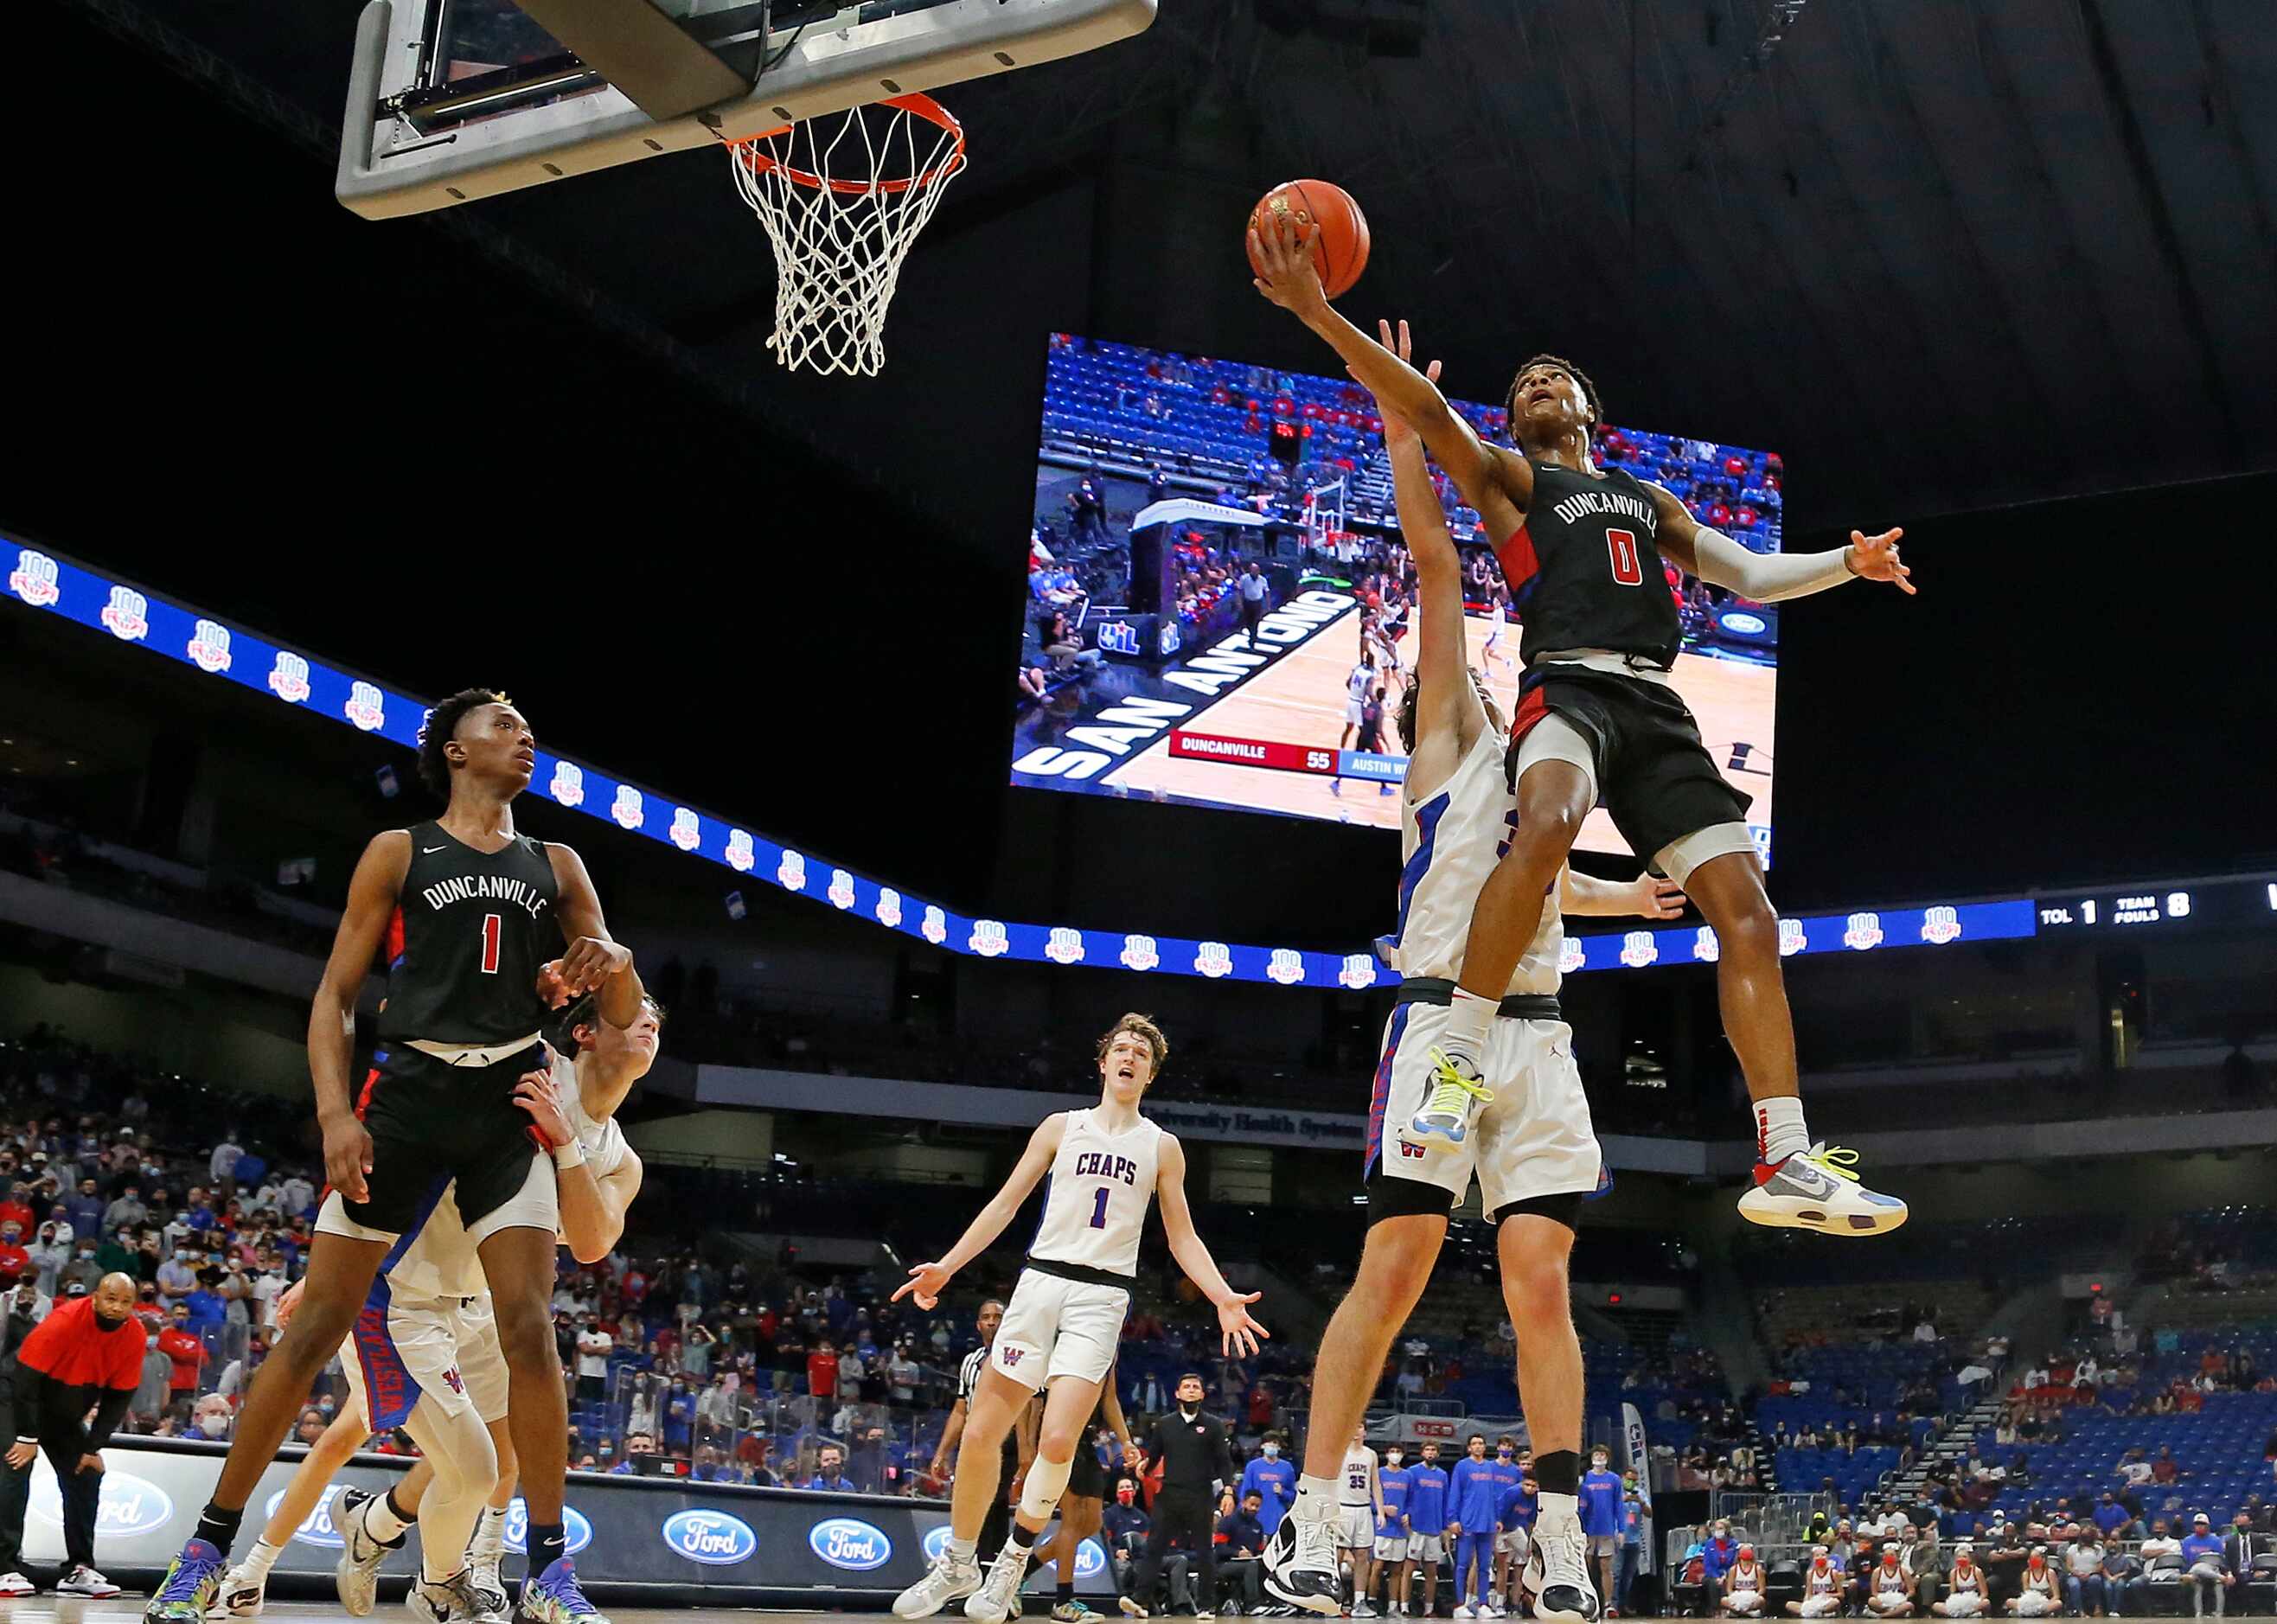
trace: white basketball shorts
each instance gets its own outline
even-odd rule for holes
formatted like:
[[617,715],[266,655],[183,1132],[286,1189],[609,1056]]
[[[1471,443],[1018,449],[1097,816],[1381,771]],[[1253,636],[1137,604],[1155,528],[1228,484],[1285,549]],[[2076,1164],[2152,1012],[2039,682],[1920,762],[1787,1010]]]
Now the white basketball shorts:
[[1033,1392],[1062,1375],[1094,1382],[1102,1380],[1112,1367],[1131,1300],[1128,1289],[1065,1278],[1031,1268],[1022,1270],[989,1354],[989,1366]]

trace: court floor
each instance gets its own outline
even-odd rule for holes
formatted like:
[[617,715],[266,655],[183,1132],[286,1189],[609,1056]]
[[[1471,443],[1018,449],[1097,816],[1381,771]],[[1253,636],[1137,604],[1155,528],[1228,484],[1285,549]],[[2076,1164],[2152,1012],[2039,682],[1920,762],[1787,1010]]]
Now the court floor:
[[[1346,678],[1358,659],[1358,609],[1336,620],[1250,681],[1181,723],[1186,731],[1325,748],[1353,745],[1345,734]],[[1105,781],[1131,789],[1388,828],[1397,827],[1399,797],[1376,783],[1172,756],[1167,736],[1111,773]],[[1771,823],[1777,671],[1771,667],[1687,653],[1679,656],[1673,678],[1700,726],[1703,741],[1731,783],[1749,798],[1748,823]],[[1466,617],[1470,656],[1507,714],[1517,704],[1519,628],[1508,628],[1502,652],[1490,660],[1484,652],[1490,623],[1481,616]],[[1592,814],[1577,845],[1582,850],[1621,853],[1628,850],[1602,808]],[[1396,688],[1386,695],[1385,750],[1396,754]],[[1400,644],[1401,658],[1411,664],[1420,637],[1420,623]]]
[[[131,1592],[111,1600],[97,1601],[42,1596],[0,1601],[0,1618],[39,1624],[139,1624],[144,1598]],[[843,1611],[820,1612],[730,1607],[633,1608],[603,1607],[612,1624],[683,1624],[712,1618],[761,1617],[784,1624],[819,1624],[844,1618],[848,1613],[870,1613],[890,1618],[882,1598],[874,1604],[852,1602]],[[338,1605],[271,1601],[262,1616],[265,1620],[339,1621],[349,1617]],[[408,1613],[385,1601],[372,1616],[381,1620],[409,1618]],[[1033,1621],[1047,1618],[1032,1598],[1025,1618]],[[953,1610],[943,1618],[962,1618]],[[1624,1614],[1632,1618],[1646,1618],[1644,1614]]]

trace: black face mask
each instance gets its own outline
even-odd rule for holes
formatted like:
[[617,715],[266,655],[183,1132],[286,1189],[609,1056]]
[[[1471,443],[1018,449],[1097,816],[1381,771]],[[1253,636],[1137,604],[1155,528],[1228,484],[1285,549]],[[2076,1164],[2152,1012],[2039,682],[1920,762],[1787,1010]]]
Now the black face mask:
[[110,1316],[98,1309],[94,1312],[94,1316],[98,1325],[104,1330],[116,1330],[127,1323],[128,1315]]

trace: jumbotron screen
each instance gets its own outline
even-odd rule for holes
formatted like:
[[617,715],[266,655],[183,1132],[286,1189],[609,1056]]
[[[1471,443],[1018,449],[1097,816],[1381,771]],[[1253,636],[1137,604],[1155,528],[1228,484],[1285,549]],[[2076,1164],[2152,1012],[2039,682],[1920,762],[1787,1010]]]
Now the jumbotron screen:
[[[1370,396],[1352,380],[1051,334],[1010,767],[1013,784],[1397,828],[1404,767],[1395,716],[1418,643],[1414,577],[1401,545],[1390,472]],[[1769,860],[1778,612],[1668,568],[1664,585],[1678,603],[1684,643],[1672,676],[1725,777],[1748,798],[1748,822]],[[1783,462],[1776,454],[1610,425],[1595,444],[1597,459],[1669,487],[1706,523],[1763,553],[1781,547]],[[1516,704],[1521,625],[1506,604],[1496,544],[1438,475],[1464,567],[1467,646],[1507,715]],[[1620,854],[1627,847],[1600,808],[1578,842],[1583,849]],[[1455,402],[1486,438],[1502,438],[1505,417],[1499,407]]]

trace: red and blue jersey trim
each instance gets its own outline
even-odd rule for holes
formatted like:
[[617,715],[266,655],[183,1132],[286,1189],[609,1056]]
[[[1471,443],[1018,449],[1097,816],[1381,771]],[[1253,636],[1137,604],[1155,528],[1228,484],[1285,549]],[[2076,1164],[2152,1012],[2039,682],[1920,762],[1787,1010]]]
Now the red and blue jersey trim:
[[383,1260],[351,1333],[364,1384],[368,1425],[375,1433],[402,1426],[423,1394],[394,1343],[390,1324],[392,1297],[389,1272],[407,1252],[430,1219],[450,1180],[446,1177],[438,1178],[423,1198],[410,1226],[398,1238]]
[[1395,1009],[1375,1077],[1367,1131],[1363,1178],[1373,1177],[1380,1166],[1386,1113],[1397,1053],[1414,1005],[1402,1003]]

